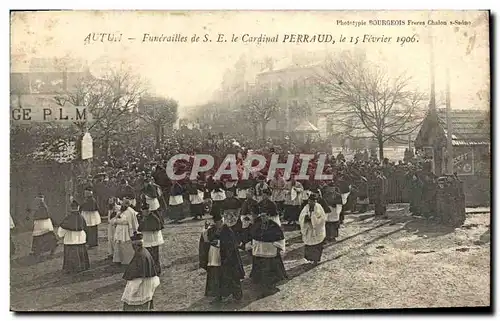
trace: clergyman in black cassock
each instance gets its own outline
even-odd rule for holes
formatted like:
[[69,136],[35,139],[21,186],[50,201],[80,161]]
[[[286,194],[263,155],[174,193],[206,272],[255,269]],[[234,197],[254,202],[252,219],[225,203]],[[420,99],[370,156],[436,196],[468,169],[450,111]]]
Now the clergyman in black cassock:
[[143,203],[141,209],[141,214],[138,218],[139,224],[138,231],[142,233],[143,237],[143,247],[147,249],[150,253],[154,260],[155,264],[156,271],[161,275],[160,253],[159,246],[165,243],[162,234],[162,230],[164,226],[162,216],[158,211],[150,211],[148,203]]
[[254,222],[251,227],[252,245],[252,268],[250,276],[253,283],[260,285],[266,290],[272,291],[276,291],[276,284],[281,281],[287,278],[286,272],[281,255],[285,248],[285,239],[284,234],[280,226],[276,222],[266,215],[260,215]]
[[86,224],[87,246],[90,248],[98,246],[98,226],[101,222],[101,219],[96,199],[94,198],[92,190],[90,188],[86,188],[85,193],[85,200],[80,209],[82,217],[85,219]]
[[71,211],[64,219],[60,225],[58,231],[58,236],[64,240],[64,248],[63,271],[66,273],[77,273],[90,269],[90,262],[86,246],[86,235],[85,231],[86,227],[86,223],[79,211],[79,205],[75,200],[70,204]]
[[49,214],[48,208],[45,202],[44,195],[39,194],[36,199],[38,204],[37,205],[38,208],[34,211],[33,222],[33,230],[32,234],[33,238],[32,243],[32,247],[31,251],[33,255],[38,256],[44,253],[48,252],[52,255],[55,251],[58,245],[56,236],[54,232],[53,224]]
[[220,214],[214,214],[214,224],[206,229],[201,236],[199,249],[200,267],[207,271],[207,276],[205,292],[205,296],[215,297],[217,301],[226,301],[231,294],[234,300],[240,300],[242,296],[241,280],[245,275],[240,255],[239,254],[236,242],[236,238],[231,228],[222,222],[222,218]]
[[134,233],[131,237],[132,244],[135,251],[134,256],[127,268],[122,278],[127,281],[121,301],[124,302],[123,309],[125,311],[149,311],[153,309],[153,299],[154,293],[160,282],[159,276],[155,268],[155,262],[149,251],[143,247],[143,234]]

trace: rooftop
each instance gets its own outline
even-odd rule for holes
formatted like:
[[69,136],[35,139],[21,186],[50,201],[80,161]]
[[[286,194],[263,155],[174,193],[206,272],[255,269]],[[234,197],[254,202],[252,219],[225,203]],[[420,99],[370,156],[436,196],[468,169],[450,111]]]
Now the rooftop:
[[[489,115],[488,111],[480,110],[452,110],[450,114],[452,126],[452,139],[453,145],[485,145],[490,144],[490,130]],[[448,135],[448,131],[446,117],[446,108],[437,109],[438,123],[443,129],[446,135]]]
[[257,74],[261,75],[259,74],[272,73],[279,72],[287,70],[301,69],[305,69],[314,67],[318,66],[319,62],[312,63],[310,64],[298,64],[294,63],[289,59],[279,60],[272,68],[273,69],[269,68],[264,69]]

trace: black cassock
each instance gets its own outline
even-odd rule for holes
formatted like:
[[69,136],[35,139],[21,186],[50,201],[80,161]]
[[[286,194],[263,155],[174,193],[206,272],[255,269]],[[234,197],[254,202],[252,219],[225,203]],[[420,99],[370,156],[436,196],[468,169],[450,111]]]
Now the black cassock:
[[255,199],[246,199],[242,204],[240,213],[240,217],[236,225],[241,228],[238,232],[234,231],[237,235],[239,241],[244,245],[252,240],[250,231],[252,223],[248,224],[248,227],[244,228],[243,227],[248,222],[243,222],[242,219],[247,220],[253,220],[249,216],[253,217],[259,214],[259,210],[258,203]]
[[[164,223],[162,215],[157,211],[153,211],[147,216],[138,215],[138,219],[139,223],[138,231],[143,233],[146,232],[150,232],[161,231],[164,227]],[[159,275],[161,273],[161,265],[160,260],[159,245],[149,247],[145,245],[144,247],[149,251],[155,263],[155,268]]]
[[[64,244],[64,248],[63,269],[66,273],[76,273],[84,271],[90,269],[90,262],[85,242],[82,244]],[[87,228],[86,223],[84,219],[80,213],[75,211],[66,216],[60,225],[60,227],[66,230],[71,231],[83,231]]]
[[[226,297],[232,294],[235,299],[241,299],[242,293],[240,280],[244,278],[245,274],[239,252],[237,246],[235,234],[227,225],[223,225],[222,229],[219,231],[213,226],[206,231],[207,239],[201,235],[199,247],[199,266],[207,271],[207,278],[205,292],[205,296]],[[216,245],[218,239],[220,242],[220,251],[221,265],[218,267],[208,266],[209,255],[209,251],[211,244]]]
[[[87,226],[85,230],[87,239],[86,237],[87,244],[89,247],[93,247],[98,246],[98,227],[97,225],[95,226]],[[96,211],[100,213],[98,205],[96,200],[93,196],[85,197],[85,201],[82,205],[80,209],[82,211],[92,212]]]
[[[139,248],[141,249],[136,250],[134,255],[123,276],[123,280],[129,281],[140,278],[149,278],[154,277],[159,275],[158,271],[156,271],[154,259],[153,258],[148,250],[144,248]],[[153,300],[152,300],[140,306],[132,306],[125,303],[124,304],[123,310],[126,311],[149,310],[153,309]]]
[[[250,277],[254,283],[272,287],[282,280],[287,278],[286,271],[280,254],[278,250],[277,256],[271,258],[267,257],[260,257],[253,255],[252,258],[253,262]],[[252,225],[250,232],[253,240],[264,242],[272,243],[284,240],[284,234],[280,226],[275,222],[269,219],[263,221],[262,217],[258,217]]]

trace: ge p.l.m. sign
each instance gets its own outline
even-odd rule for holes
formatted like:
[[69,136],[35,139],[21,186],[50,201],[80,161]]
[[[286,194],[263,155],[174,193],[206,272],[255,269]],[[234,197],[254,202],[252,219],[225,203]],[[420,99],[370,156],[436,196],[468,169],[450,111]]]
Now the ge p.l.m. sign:
[[18,123],[43,122],[83,122],[92,120],[92,116],[85,106],[65,106],[63,107],[40,107],[18,108],[11,108],[11,121]]

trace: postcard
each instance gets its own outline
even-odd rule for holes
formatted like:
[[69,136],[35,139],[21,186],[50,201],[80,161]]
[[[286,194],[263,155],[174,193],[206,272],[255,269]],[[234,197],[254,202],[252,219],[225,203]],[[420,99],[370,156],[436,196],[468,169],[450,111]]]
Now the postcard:
[[15,312],[42,311],[149,311],[160,312],[239,311],[395,311],[419,308],[471,308],[477,312],[491,311],[491,219],[490,12],[486,10],[432,11],[102,11],[11,11],[10,58],[10,309]]

